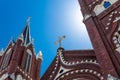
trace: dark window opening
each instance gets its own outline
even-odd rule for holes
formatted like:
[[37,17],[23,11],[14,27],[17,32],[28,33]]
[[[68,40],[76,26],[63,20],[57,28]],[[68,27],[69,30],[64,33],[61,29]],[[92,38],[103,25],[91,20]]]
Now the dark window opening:
[[65,70],[62,69],[62,71],[61,69],[59,73],[61,73]]
[[28,53],[26,53],[25,65],[24,68],[26,71],[27,72],[29,72],[30,68],[31,64],[30,66],[31,62],[31,58],[32,56]]
[[6,52],[6,53],[2,61],[2,62],[0,70],[2,70],[6,68],[10,61],[11,53],[11,51],[9,51],[10,50],[12,49],[9,49],[8,52]]

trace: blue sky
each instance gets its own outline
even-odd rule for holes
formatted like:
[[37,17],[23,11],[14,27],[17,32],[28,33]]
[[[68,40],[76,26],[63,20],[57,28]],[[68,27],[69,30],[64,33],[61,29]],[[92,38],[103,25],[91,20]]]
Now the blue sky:
[[80,12],[80,8],[77,0],[0,0],[0,43],[0,48],[4,48],[5,49],[11,37],[12,36],[13,36],[15,40],[23,29],[26,23],[27,18],[30,16],[32,16],[31,23],[30,22],[31,33],[31,37],[34,38],[34,46],[37,54],[40,50],[41,50],[43,54],[43,58],[41,72],[41,77],[45,71],[56,55],[57,48],[60,46],[54,44],[54,43],[58,38],[58,36],[66,35],[66,38],[63,40],[62,45],[65,50],[70,50],[87,49],[91,49],[92,47],[85,28],[83,23],[82,22],[82,17]]

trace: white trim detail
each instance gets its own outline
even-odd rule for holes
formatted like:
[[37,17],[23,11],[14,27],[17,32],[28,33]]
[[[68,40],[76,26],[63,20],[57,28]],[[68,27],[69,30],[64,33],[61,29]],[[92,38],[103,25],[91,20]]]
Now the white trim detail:
[[60,61],[65,65],[69,66],[81,64],[88,63],[99,65],[99,63],[97,63],[97,60],[90,59],[88,60],[89,59],[79,61],[73,62],[71,62],[65,61],[64,57],[62,53],[63,52],[59,50],[58,54],[59,52]]
[[30,49],[27,49],[27,51],[32,57],[32,53]]
[[118,29],[114,34],[112,40],[113,38],[114,45],[115,43],[115,48],[117,49],[114,49],[118,52],[119,52],[120,55],[120,32],[119,34],[120,30],[120,25],[119,23]]
[[[54,80],[55,80],[61,75],[71,70],[72,69],[67,69],[62,66],[60,66],[60,68]],[[64,71],[62,73],[58,73],[62,70]]]
[[39,59],[43,60],[42,55],[42,51],[39,51],[39,52],[36,56],[37,59]]
[[76,74],[81,73],[87,74],[86,73],[92,74],[96,76],[101,80],[104,80],[104,78],[102,74],[97,71],[90,69],[82,69],[78,70],[72,70],[68,72],[64,73],[64,75],[59,75],[61,76],[56,79],[53,80],[64,80],[64,77],[72,75],[78,73]]
[[[26,56],[27,60],[26,58],[27,62],[26,60],[25,70],[27,71],[28,67],[29,68],[28,72],[30,72],[32,59],[32,54],[31,50],[27,49],[26,54],[29,56]],[[31,57],[30,58],[30,56],[31,56]],[[29,61],[30,61],[30,62],[29,63]]]
[[105,9],[103,5],[105,1],[109,1],[111,4],[111,5],[118,1],[119,0],[103,0],[101,4],[96,5],[96,6],[93,11],[94,11],[96,15],[98,15],[105,10],[106,10],[106,7]]
[[85,14],[84,17],[83,21],[87,20],[90,16],[91,18],[91,15],[89,14]]

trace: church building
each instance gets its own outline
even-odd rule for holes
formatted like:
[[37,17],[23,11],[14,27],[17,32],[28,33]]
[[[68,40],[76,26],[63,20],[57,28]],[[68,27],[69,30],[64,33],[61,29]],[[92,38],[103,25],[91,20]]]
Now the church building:
[[[16,41],[15,42],[12,38],[10,41],[6,49],[0,51],[0,80],[120,80],[120,0],[78,0],[78,1],[80,5],[83,16],[83,21],[86,26],[88,33],[92,43],[93,49],[83,50],[66,50],[60,45],[60,46],[56,52],[57,53],[55,58],[41,79],[40,76],[40,70],[42,59],[42,55],[40,51],[36,56],[36,54],[34,49],[33,40],[30,39],[29,18],[28,20],[25,27],[18,37]],[[59,40],[59,43],[61,43],[61,40],[65,38],[65,36],[61,36]]]
[[48,69],[41,79],[42,80],[120,80],[120,0],[78,0],[80,5],[83,16],[83,21],[86,26],[88,33],[92,43],[93,49],[91,50],[64,50],[64,48],[62,47],[58,48],[56,57],[55,58],[52,63],[49,67]]
[[16,43],[12,38],[10,41],[7,47],[4,51],[2,49],[0,52],[0,80],[40,80],[40,69],[42,57],[41,52],[36,55],[35,54],[33,42],[30,38],[29,23],[29,19],[24,29],[19,36],[16,41]]

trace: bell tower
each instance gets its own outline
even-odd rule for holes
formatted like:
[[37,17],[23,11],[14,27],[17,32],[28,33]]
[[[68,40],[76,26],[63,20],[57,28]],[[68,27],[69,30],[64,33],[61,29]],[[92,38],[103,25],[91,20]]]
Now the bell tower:
[[31,41],[30,34],[30,27],[29,29],[30,25],[30,17],[27,21],[25,28],[23,30],[17,39],[16,42],[14,40],[10,40],[10,41],[7,47],[4,51],[1,51],[0,69],[0,80],[40,80],[40,68],[42,59],[42,55],[40,51],[36,56],[34,48],[33,41]]
[[83,21],[86,26],[87,30],[91,40],[96,56],[99,63],[103,72],[105,78],[107,79],[107,78],[109,74],[113,76],[118,77],[120,78],[120,1],[118,0],[79,0],[79,1],[81,8],[81,9],[84,19]]

